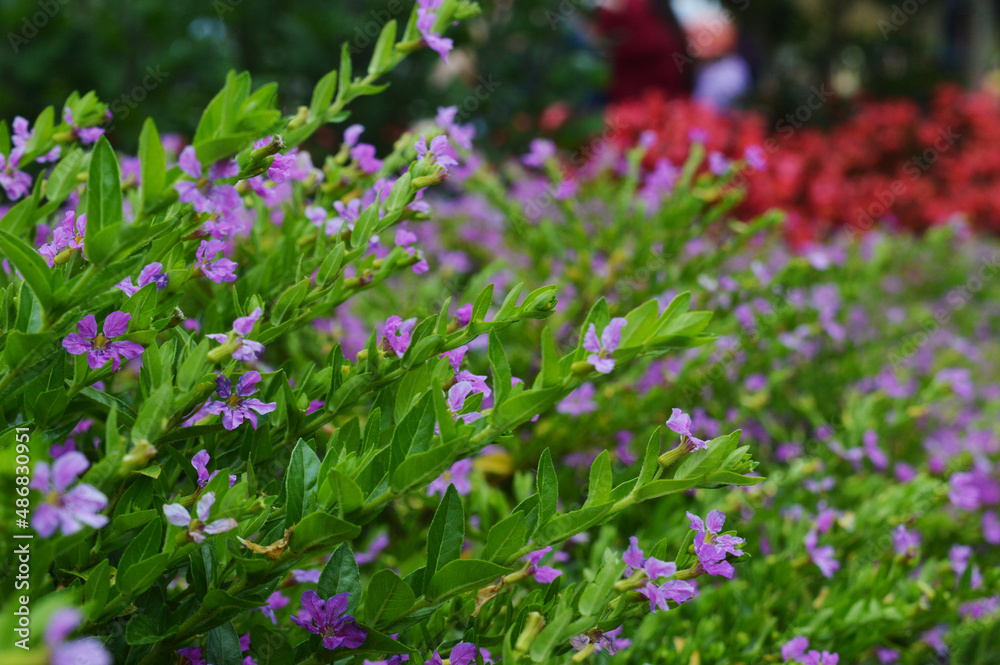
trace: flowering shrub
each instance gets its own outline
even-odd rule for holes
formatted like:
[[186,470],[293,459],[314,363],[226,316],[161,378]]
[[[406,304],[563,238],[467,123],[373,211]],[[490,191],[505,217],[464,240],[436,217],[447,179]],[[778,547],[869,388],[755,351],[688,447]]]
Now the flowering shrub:
[[58,126],[54,109],[0,132],[14,203],[0,221],[3,279],[0,369],[4,487],[2,552],[10,567],[2,617],[4,662],[157,663],[368,663],[767,662],[831,665],[838,662],[989,662],[1000,588],[996,412],[995,273],[995,251],[942,227],[921,241],[871,233],[859,244],[839,238],[796,257],[776,236],[780,213],[737,222],[732,213],[744,195],[731,179],[743,163],[715,174],[700,167],[713,134],[683,137],[684,164],[646,161],[661,145],[648,135],[623,151],[600,140],[572,157],[539,140],[526,157],[490,168],[471,150],[472,130],[447,108],[381,156],[361,141],[363,126],[345,126],[341,150],[318,167],[300,146],[318,127],[346,121],[351,99],[380,92],[379,79],[421,45],[447,57],[446,26],[475,12],[473,5],[419,2],[401,36],[387,23],[364,77],[355,76],[350,56],[316,85],[312,105],[284,118],[275,108],[275,89],[233,73],[205,111],[190,146],[164,136],[147,120],[137,156],[119,155],[92,128],[107,112],[93,95],[70,97]]
[[686,101],[651,95],[639,102],[618,105],[607,112],[622,143],[633,145],[643,131],[653,131],[660,139],[647,156],[649,166],[662,158],[679,167],[686,159],[687,134],[692,130],[704,130],[708,157],[703,169],[722,175],[734,159],[743,160],[749,151],[758,151],[763,160],[742,170],[737,179],[748,190],[739,212],[745,219],[777,207],[789,213],[789,237],[798,243],[812,241],[839,227],[861,234],[880,224],[920,231],[958,217],[977,228],[996,233],[1000,212],[997,183],[1000,176],[995,157],[999,133],[997,95],[991,91],[965,92],[950,84],[937,88],[927,113],[909,100],[860,103],[852,116],[825,132],[808,126],[802,121],[827,100],[827,93],[812,95],[801,108],[805,114],[789,114],[770,126],[753,113],[714,111]]

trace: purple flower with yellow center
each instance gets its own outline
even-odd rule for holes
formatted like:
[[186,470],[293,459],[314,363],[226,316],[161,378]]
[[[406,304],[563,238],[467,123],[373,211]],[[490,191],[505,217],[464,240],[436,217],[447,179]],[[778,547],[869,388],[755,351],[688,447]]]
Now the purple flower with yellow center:
[[120,357],[130,361],[140,356],[145,350],[139,343],[128,341],[110,341],[127,333],[131,315],[120,311],[114,311],[105,320],[102,333],[98,333],[95,315],[87,315],[77,325],[78,333],[71,333],[64,338],[62,344],[66,351],[73,355],[81,355],[86,354],[88,363],[91,369],[100,369],[110,360],[112,361],[112,371],[117,372],[120,366]]
[[615,366],[615,361],[611,356],[621,343],[621,330],[628,323],[624,317],[617,317],[612,319],[602,332],[599,340],[598,338],[595,324],[591,323],[584,337],[583,349],[591,353],[587,360],[599,373],[609,374]]
[[235,177],[239,172],[239,165],[233,160],[220,161],[210,166],[207,178],[203,176],[203,169],[193,146],[187,146],[181,153],[178,159],[180,170],[194,180],[182,180],[175,183],[174,187],[178,194],[178,200],[183,203],[191,203],[197,212],[202,213],[225,214],[241,205],[241,198],[235,187],[228,185],[218,185],[212,184],[218,180]]
[[35,508],[31,521],[32,526],[39,535],[46,539],[60,529],[63,535],[72,535],[87,526],[99,529],[108,523],[108,517],[99,513],[108,506],[107,497],[93,486],[81,482],[71,489],[66,489],[91,465],[85,456],[77,451],[69,451],[54,461],[51,467],[46,462],[37,462],[29,487],[45,494],[44,502]]
[[324,601],[314,590],[308,590],[302,594],[302,612],[297,616],[292,614],[291,619],[296,625],[322,637],[323,646],[330,650],[341,648],[355,649],[362,646],[368,634],[358,626],[353,616],[344,614],[348,607],[349,592],[337,594]]
[[469,476],[473,468],[473,461],[471,457],[455,462],[451,467],[430,483],[427,489],[427,494],[431,496],[435,494],[439,494],[443,497],[449,485],[454,484],[456,489],[460,495],[468,495],[471,491],[471,483]]
[[387,345],[399,358],[402,358],[411,342],[412,332],[417,322],[416,317],[404,320],[400,316],[393,315],[388,318],[384,324],[382,333],[383,339],[383,344]]
[[[210,460],[210,456],[206,449],[202,449],[192,457],[192,465],[195,469],[197,473],[197,482],[199,487],[203,487],[215,477],[220,472],[217,470],[209,473],[207,469],[207,465]],[[229,487],[233,487],[237,479],[236,475],[231,474],[229,478]]]
[[212,400],[206,407],[208,413],[217,415],[222,413],[222,422],[225,429],[233,430],[246,420],[250,422],[253,428],[257,429],[257,414],[266,414],[276,410],[276,402],[266,403],[250,396],[256,392],[256,385],[261,379],[261,375],[256,371],[245,372],[238,380],[234,391],[228,377],[220,376],[216,379],[217,395],[225,401]]
[[53,230],[53,240],[42,245],[38,250],[51,268],[55,265],[55,258],[66,249],[72,250],[79,249],[83,252],[86,233],[86,212],[78,217],[74,211],[67,211],[62,222]]
[[193,266],[196,274],[202,274],[211,281],[216,283],[231,282],[236,280],[235,270],[238,264],[227,258],[215,258],[219,253],[224,251],[226,247],[224,241],[212,239],[214,240],[203,240],[196,252],[196,260]]
[[197,519],[193,519],[187,510],[179,503],[165,504],[163,510],[168,522],[173,525],[187,528],[188,535],[194,542],[199,544],[204,542],[207,535],[214,535],[227,532],[238,527],[237,520],[230,518],[224,518],[209,522],[210,512],[216,498],[214,492],[207,492],[199,500],[196,506]]
[[448,140],[446,135],[439,135],[432,138],[429,143],[422,132],[420,138],[414,145],[418,157],[427,159],[432,162],[437,164],[442,167],[457,166],[458,162],[448,154],[449,148]]
[[257,307],[248,316],[240,317],[234,320],[232,331],[228,334],[209,334],[205,336],[222,344],[231,343],[237,347],[232,353],[232,359],[244,362],[256,361],[265,349],[264,345],[256,341],[246,339],[252,332],[255,325],[262,315],[261,307]]
[[804,540],[805,545],[810,558],[814,564],[818,567],[823,575],[828,578],[832,578],[834,573],[842,566],[834,557],[834,548],[829,545],[818,547],[818,535],[816,530],[811,530],[807,534]]
[[151,283],[156,285],[157,290],[161,290],[168,285],[168,277],[163,271],[163,267],[161,263],[157,262],[152,262],[144,267],[139,274],[137,285],[134,285],[130,275],[116,285],[123,292],[130,297],[140,290],[143,287]]
[[547,584],[552,582],[557,578],[562,575],[562,572],[550,566],[544,565],[540,565],[541,560],[553,550],[552,546],[547,547],[531,552],[523,557],[522,560],[528,562],[527,574],[533,577],[536,582]]
[[43,639],[49,654],[47,662],[53,665],[112,665],[112,657],[100,640],[93,637],[84,637],[73,640],[66,639],[82,625],[84,616],[79,609],[66,607],[59,609],[51,615],[46,626]]
[[737,548],[745,543],[745,539],[730,535],[720,533],[726,518],[724,512],[717,510],[712,510],[704,521],[699,517],[690,512],[686,513],[690,521],[690,528],[697,531],[694,542],[695,553],[703,570],[707,573],[714,576],[721,576],[731,579],[734,573],[734,568],[726,559],[727,554],[739,557],[744,553]]
[[691,433],[691,416],[676,408],[670,410],[670,417],[667,421],[667,426],[682,437],[682,442],[686,442],[689,450],[695,450],[708,448],[708,442],[700,439]]
[[290,604],[290,599],[279,591],[275,591],[268,597],[267,602],[264,606],[258,608],[266,617],[270,619],[274,626],[277,622],[275,612],[282,609]]

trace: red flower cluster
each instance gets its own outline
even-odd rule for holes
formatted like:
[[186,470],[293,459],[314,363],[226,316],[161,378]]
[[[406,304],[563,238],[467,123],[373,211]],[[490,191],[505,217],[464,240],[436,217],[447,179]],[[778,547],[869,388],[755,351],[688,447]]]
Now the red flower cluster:
[[652,93],[641,101],[610,107],[607,119],[617,139],[626,145],[634,145],[642,131],[652,130],[659,138],[648,156],[650,166],[663,156],[678,164],[687,159],[692,129],[707,133],[706,150],[742,160],[748,147],[762,147],[767,163],[761,170],[746,166],[737,177],[737,184],[747,183],[747,196],[739,212],[749,217],[775,207],[788,212],[788,229],[793,241],[806,242],[834,228],[845,227],[863,232],[879,223],[918,231],[963,215],[973,227],[1000,232],[1000,97],[988,92],[967,92],[950,85],[939,87],[927,112],[909,100],[860,103],[851,119],[826,131],[804,127],[793,114],[769,127],[760,115],[744,112],[720,112],[683,100],[669,100]]

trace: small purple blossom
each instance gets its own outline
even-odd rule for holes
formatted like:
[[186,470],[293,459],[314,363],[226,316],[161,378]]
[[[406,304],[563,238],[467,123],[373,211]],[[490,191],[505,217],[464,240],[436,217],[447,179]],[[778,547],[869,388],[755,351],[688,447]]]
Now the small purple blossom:
[[193,146],[187,146],[181,153],[178,159],[180,170],[194,180],[182,180],[175,183],[174,188],[178,194],[178,200],[182,203],[191,203],[197,212],[222,215],[230,212],[241,205],[241,197],[233,185],[214,185],[214,181],[235,177],[239,172],[239,165],[233,160],[220,161],[210,167],[207,177],[203,177],[203,169]]
[[457,166],[458,162],[448,154],[449,150],[448,139],[446,135],[439,135],[432,138],[429,143],[422,132],[420,138],[414,145],[418,157],[427,159],[432,162],[437,164],[442,167]]
[[196,512],[197,518],[193,519],[187,510],[179,503],[165,504],[163,510],[168,522],[173,525],[187,528],[188,536],[196,543],[203,543],[208,535],[214,535],[227,532],[238,527],[237,520],[230,518],[224,518],[209,522],[210,512],[216,498],[214,492],[207,492],[199,500],[196,506]]
[[[202,449],[192,457],[191,462],[197,473],[197,482],[199,487],[203,487],[209,483],[219,472],[218,470],[209,473],[207,469],[207,465],[210,460],[210,456],[206,449]],[[229,485],[231,489],[234,486],[237,479],[236,475],[231,474],[229,478]]]
[[68,249],[80,249],[83,253],[86,234],[86,212],[78,217],[74,211],[67,211],[62,222],[53,229],[53,240],[42,245],[39,249],[39,253],[50,267],[54,267],[56,256]]
[[556,412],[567,415],[577,416],[597,410],[597,404],[593,399],[596,393],[596,388],[589,382],[581,385],[569,394],[566,398],[556,405]]
[[222,344],[232,341],[239,346],[232,353],[233,359],[244,362],[251,362],[256,361],[265,349],[264,345],[256,341],[246,339],[252,332],[255,325],[262,315],[261,307],[257,307],[249,315],[235,319],[232,330],[230,334],[209,334],[205,336]]
[[388,535],[384,533],[379,533],[371,542],[366,550],[355,552],[355,560],[359,567],[375,561],[380,553],[389,545],[390,541]]
[[539,565],[542,559],[554,549],[550,546],[531,552],[523,557],[522,560],[528,562],[527,573],[534,578],[536,582],[547,584],[551,583],[557,578],[562,575],[562,572],[550,566],[543,565]]
[[705,449],[709,446],[707,442],[694,436],[692,432],[692,421],[690,416],[677,408],[673,408],[671,416],[666,422],[667,427],[682,436],[682,442],[686,442],[690,450],[701,449]]
[[811,530],[806,536],[804,540],[806,548],[811,560],[820,570],[823,575],[828,578],[832,578],[834,573],[840,569],[841,565],[834,557],[834,548],[828,545],[817,547],[818,541],[818,535],[815,530]]
[[621,330],[628,323],[624,317],[617,317],[612,319],[602,332],[599,340],[598,338],[595,324],[591,323],[584,337],[583,349],[591,353],[587,360],[597,372],[607,374],[611,372],[615,365],[615,360],[611,356],[613,352],[617,350],[621,342]]
[[440,6],[442,0],[418,0],[417,17],[416,26],[428,47],[435,51],[447,64],[447,55],[454,47],[453,40],[444,37],[433,30],[437,19],[437,10]]
[[544,166],[546,162],[556,154],[556,145],[551,141],[546,139],[536,138],[530,142],[528,153],[522,156],[521,160],[524,165],[531,167],[540,168]]
[[220,253],[226,249],[224,241],[212,239],[214,240],[203,240],[196,252],[196,260],[193,267],[197,275],[198,271],[211,281],[216,283],[231,282],[236,280],[235,270],[239,265],[228,258],[215,258]]
[[304,592],[301,599],[302,610],[298,616],[292,614],[291,619],[296,625],[322,637],[323,646],[330,650],[341,648],[355,649],[362,646],[368,634],[358,626],[353,616],[344,614],[348,607],[349,593],[337,594],[324,601],[313,589]]
[[793,638],[784,644],[781,649],[781,656],[783,660],[788,661],[794,660],[799,658],[805,653],[809,646],[809,639],[803,636],[798,636]]
[[915,556],[916,552],[920,545],[920,535],[917,531],[909,532],[904,525],[900,524],[896,528],[892,533],[893,544],[896,555],[900,556],[911,557]]
[[100,640],[93,637],[84,637],[70,641],[66,640],[83,622],[83,614],[78,608],[66,607],[55,611],[49,619],[44,632],[44,642],[49,653],[48,662],[52,665],[112,665],[112,657]]
[[212,400],[207,406],[207,412],[215,415],[222,414],[222,421],[225,429],[232,430],[239,426],[246,418],[255,430],[257,426],[257,414],[266,414],[276,410],[276,402],[265,403],[258,399],[249,397],[256,391],[256,384],[262,379],[258,371],[250,371],[240,376],[234,392],[229,378],[220,375],[216,381],[217,395],[225,401]]
[[274,626],[277,622],[275,612],[282,609],[290,604],[290,599],[279,591],[274,591],[268,598],[266,604],[258,609],[270,620]]
[[24,152],[23,148],[14,148],[7,156],[0,152],[0,185],[4,190],[11,201],[15,201],[26,195],[31,190],[32,179],[30,175],[19,170],[20,160]]
[[130,275],[116,285],[123,292],[130,297],[140,290],[143,287],[151,283],[156,285],[157,290],[161,290],[168,285],[168,276],[164,273],[162,264],[158,262],[152,262],[144,267],[140,272],[137,285],[134,285]]
[[700,564],[706,573],[714,576],[719,575],[731,579],[734,573],[734,568],[726,559],[727,554],[739,557],[744,553],[738,548],[745,543],[745,539],[736,536],[720,533],[726,518],[724,512],[717,510],[712,510],[704,520],[690,512],[686,513],[690,521],[690,528],[697,531],[694,542],[694,548]]
[[427,495],[432,496],[435,494],[439,494],[443,497],[449,485],[453,484],[460,495],[468,495],[471,491],[471,482],[469,476],[473,468],[473,461],[471,457],[455,462],[451,467],[430,483],[427,489]]
[[112,363],[112,371],[117,372],[120,366],[120,358],[132,360],[140,356],[145,350],[139,343],[128,341],[110,341],[127,333],[131,315],[120,311],[114,311],[105,320],[102,333],[98,333],[95,315],[86,315],[77,325],[78,333],[71,333],[64,338],[62,344],[66,351],[74,356],[86,354],[88,363],[91,369],[101,369],[110,359]]
[[400,316],[393,315],[388,318],[384,324],[382,334],[384,343],[400,358],[402,358],[410,344],[413,330],[417,321],[416,317],[404,320]]
[[36,532],[45,539],[60,529],[63,536],[76,533],[86,526],[100,529],[108,523],[108,517],[99,513],[108,506],[107,497],[93,486],[81,482],[71,489],[66,489],[91,465],[85,456],[77,451],[69,451],[54,461],[51,467],[46,462],[37,462],[29,487],[45,494],[44,502],[37,506],[32,514],[31,523]]

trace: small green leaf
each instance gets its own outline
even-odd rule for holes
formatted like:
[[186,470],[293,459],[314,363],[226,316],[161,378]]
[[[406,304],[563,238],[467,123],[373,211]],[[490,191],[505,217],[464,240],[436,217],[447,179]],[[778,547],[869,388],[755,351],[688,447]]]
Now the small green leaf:
[[465,522],[464,517],[464,510],[461,499],[454,485],[449,485],[435,513],[428,530],[427,561],[424,576],[425,581],[429,581],[435,573],[449,563],[459,558],[464,537]]
[[317,591],[321,598],[325,599],[340,593],[349,593],[348,604],[348,613],[353,614],[361,598],[361,581],[359,568],[354,554],[349,544],[344,542],[335,551],[324,567],[317,586]]
[[448,597],[457,595],[478,589],[489,584],[508,573],[510,569],[489,561],[469,559],[459,559],[449,563],[443,567],[433,576],[428,584],[425,592],[428,602],[434,603]]
[[384,569],[378,572],[371,578],[365,593],[365,622],[374,626],[385,625],[406,614],[413,605],[416,599],[414,592],[397,574],[390,570]]
[[291,455],[285,477],[285,496],[286,500],[285,515],[285,528],[290,528],[294,525],[305,515],[316,509],[316,494],[320,461],[311,447],[304,440],[299,439]]

